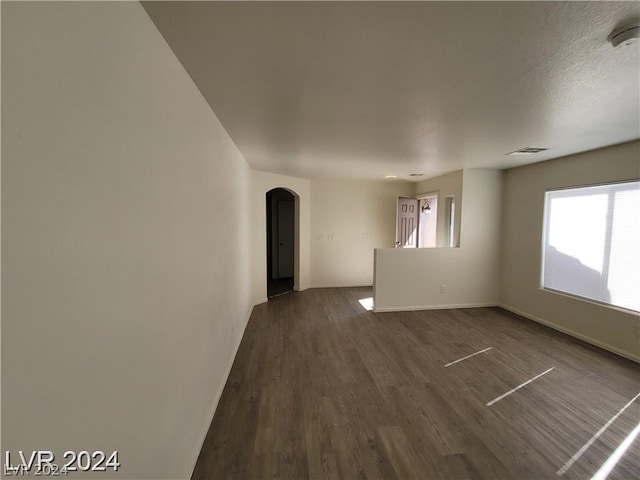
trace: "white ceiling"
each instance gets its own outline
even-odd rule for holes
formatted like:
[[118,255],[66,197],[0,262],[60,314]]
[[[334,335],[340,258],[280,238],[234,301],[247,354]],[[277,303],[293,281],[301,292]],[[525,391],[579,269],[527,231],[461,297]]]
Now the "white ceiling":
[[[640,20],[640,2],[144,2],[142,4],[251,166],[256,169],[303,177],[337,177],[379,179],[391,174],[406,179],[410,173],[425,173],[416,180],[463,168],[508,168],[640,138],[640,45],[614,48],[605,40],[614,27]],[[526,157],[505,156],[507,152],[526,147],[549,147],[550,151]]]

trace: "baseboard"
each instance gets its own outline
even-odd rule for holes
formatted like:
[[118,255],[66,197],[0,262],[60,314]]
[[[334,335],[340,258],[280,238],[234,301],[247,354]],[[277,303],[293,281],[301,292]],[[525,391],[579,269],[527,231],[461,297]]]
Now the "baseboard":
[[428,305],[405,307],[388,307],[376,308],[374,304],[373,313],[395,312],[408,311],[439,310],[446,309],[476,308],[493,307],[497,305],[494,303],[477,303],[473,304],[463,304],[441,305]]
[[258,300],[254,305],[255,306],[268,302],[268,298],[266,297],[263,298]]
[[368,284],[368,285],[348,283],[333,283],[329,284],[316,284],[308,288],[363,288],[367,287],[368,288],[372,288],[372,285]]
[[527,319],[541,324],[565,334],[610,352],[638,363],[640,363],[640,357],[607,344],[572,330],[558,325],[546,320],[519,310],[506,304],[500,304],[499,306],[504,309]]
[[197,462],[200,453],[204,444],[205,440],[219,403],[221,397],[227,382],[245,332],[253,309],[252,306],[242,329],[242,333],[234,348],[234,352],[228,364],[225,372],[224,379],[217,391],[213,407],[208,417],[208,421],[201,436],[201,440],[194,459],[192,465],[191,471],[188,478],[192,478]]

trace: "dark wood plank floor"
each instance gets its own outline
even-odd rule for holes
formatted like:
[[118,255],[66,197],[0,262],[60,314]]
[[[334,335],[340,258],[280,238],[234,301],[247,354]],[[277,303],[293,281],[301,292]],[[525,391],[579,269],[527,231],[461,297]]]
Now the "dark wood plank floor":
[[[640,367],[633,363],[497,308],[469,309],[375,314],[364,309],[357,300],[371,296],[370,288],[315,289],[279,297],[255,308],[195,469],[192,479],[405,479],[589,479],[640,421],[640,399],[633,402],[561,477],[555,474],[607,421],[640,392]],[[640,479],[640,447],[637,439],[609,475],[610,479]],[[491,406],[485,404],[553,366],[553,370]],[[490,346],[491,350],[445,368],[445,364]]]

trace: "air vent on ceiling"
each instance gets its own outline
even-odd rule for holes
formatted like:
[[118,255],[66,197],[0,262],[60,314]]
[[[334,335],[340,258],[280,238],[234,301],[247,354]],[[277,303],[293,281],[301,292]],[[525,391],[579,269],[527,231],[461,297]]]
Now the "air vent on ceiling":
[[408,175],[411,177],[417,177],[422,176],[425,174],[421,173],[412,173]]
[[548,150],[548,148],[532,147],[526,147],[506,154],[507,155],[530,155],[539,153]]

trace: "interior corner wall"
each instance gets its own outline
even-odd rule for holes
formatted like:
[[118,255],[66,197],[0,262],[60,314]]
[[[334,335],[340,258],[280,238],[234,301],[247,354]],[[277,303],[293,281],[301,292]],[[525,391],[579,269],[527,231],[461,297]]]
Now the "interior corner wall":
[[541,289],[541,265],[544,205],[544,197],[546,189],[588,185],[640,178],[640,141],[635,141],[567,157],[507,170],[505,178],[505,197],[504,201],[501,303],[510,310],[632,359],[640,362],[640,317],[633,313]]
[[456,209],[457,210],[454,214],[454,244],[460,247],[461,219],[460,211],[463,204],[463,171],[461,170],[439,176],[427,179],[416,184],[414,190],[413,196],[418,196],[429,193],[438,192],[437,224],[437,247],[448,247],[446,221],[446,203],[445,198],[452,195],[455,199]]
[[250,288],[251,296],[251,303],[255,305],[267,301],[267,245],[266,237],[267,233],[266,214],[266,193],[275,188],[283,188],[288,190],[296,196],[295,205],[296,224],[295,241],[295,289],[300,291],[308,289],[310,285],[310,243],[309,236],[311,208],[311,185],[309,180],[255,170],[251,170],[249,217],[252,231],[250,242],[251,276]]
[[138,2],[2,2],[2,450],[10,452],[52,450],[60,461],[65,450],[119,452],[120,471],[70,473],[67,478],[189,478],[250,313],[250,254],[252,231],[247,212],[250,208],[250,168]]
[[395,242],[397,197],[402,196],[413,197],[413,184],[399,181],[362,181],[319,179],[312,179],[311,184],[311,286],[316,287],[340,287],[373,285],[373,248],[393,247]]

